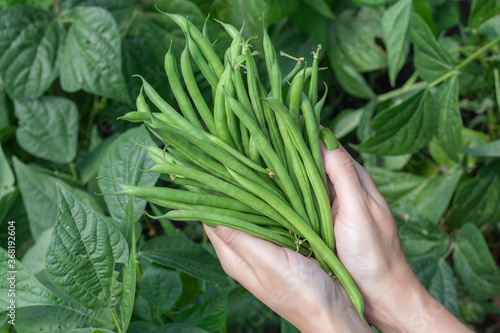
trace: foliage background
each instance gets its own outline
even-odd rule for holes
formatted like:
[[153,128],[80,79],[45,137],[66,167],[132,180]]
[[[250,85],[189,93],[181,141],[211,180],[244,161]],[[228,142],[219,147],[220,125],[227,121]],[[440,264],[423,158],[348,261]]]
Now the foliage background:
[[[201,29],[209,13],[207,28],[220,57],[230,41],[214,18],[240,27],[245,21],[245,37],[261,36],[263,14],[276,49],[312,62],[311,52],[321,43],[321,78],[330,88],[321,123],[330,127],[368,170],[393,209],[406,255],[418,277],[433,295],[464,322],[482,332],[495,332],[500,326],[500,270],[498,266],[500,251],[500,75],[500,4],[493,0],[456,1],[438,0],[320,0],[223,0],[219,1],[187,0],[142,1],[124,0],[2,0],[0,6],[0,243],[7,250],[9,221],[16,221],[17,299],[16,326],[9,326],[7,315],[0,318],[2,330],[12,332],[123,332],[266,332],[295,330],[224,274],[198,224],[148,219],[145,210],[159,216],[160,209],[143,201],[122,196],[98,196],[94,193],[110,193],[107,183],[95,180],[98,175],[137,185],[151,186],[166,181],[138,172],[152,163],[145,151],[130,140],[155,144],[144,128],[115,119],[133,109],[141,83],[131,75],[141,74],[168,100],[174,104],[163,67],[164,56],[171,41],[177,56],[184,47],[184,34],[171,20],[156,11],[154,4],[164,11],[185,15]],[[0,308],[7,308],[7,265],[0,266]],[[296,63],[284,57],[280,61],[283,74],[291,70]],[[202,86],[205,97],[211,99],[210,87]],[[2,263],[7,262],[7,252],[1,249]]]

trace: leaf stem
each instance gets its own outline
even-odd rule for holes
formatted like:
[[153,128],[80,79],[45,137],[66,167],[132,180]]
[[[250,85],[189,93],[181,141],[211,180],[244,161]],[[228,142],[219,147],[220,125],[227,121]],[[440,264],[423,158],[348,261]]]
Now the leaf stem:
[[126,37],[134,22],[138,14],[138,11],[133,11],[129,20],[126,27],[124,29],[121,34],[121,38],[125,38]]
[[66,23],[72,23],[74,19],[70,18],[62,18],[58,21],[61,21],[59,22],[63,24]]
[[500,118],[500,78],[499,71],[498,69],[494,69],[494,74],[495,90],[497,105],[499,113],[499,120]]
[[378,102],[383,102],[393,98],[396,97],[400,96],[413,91],[421,89],[427,86],[427,82],[419,82],[412,85],[404,86],[400,88],[399,88],[378,96],[377,99]]
[[500,42],[500,37],[497,38],[491,41],[479,49],[468,57],[461,63],[455,69],[460,70],[466,66],[472,61],[476,59],[477,57],[490,48],[496,44]]
[[116,313],[113,307],[112,309],[110,309],[114,321],[118,331],[118,333],[122,333],[122,329],[118,321],[118,319],[116,315]]
[[92,137],[92,130],[94,119],[97,113],[105,107],[107,102],[107,98],[103,97],[99,100],[99,96],[94,96],[94,100],[92,108],[90,112],[87,127],[87,137],[90,138]]
[[78,181],[78,176],[75,166],[71,161],[69,164],[69,165],[73,178]]

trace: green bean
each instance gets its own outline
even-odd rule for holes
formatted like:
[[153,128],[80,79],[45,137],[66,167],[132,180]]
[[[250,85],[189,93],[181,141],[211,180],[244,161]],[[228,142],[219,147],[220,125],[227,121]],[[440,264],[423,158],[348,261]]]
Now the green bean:
[[125,120],[131,122],[141,122],[150,120],[150,115],[144,112],[136,111],[133,111],[129,112],[123,116],[117,118],[117,120]]
[[226,23],[223,22],[216,19],[213,19],[217,22],[223,26],[223,27],[230,36],[232,38],[234,38],[238,33],[238,29],[236,29],[233,25]]
[[220,80],[215,94],[214,107],[214,115],[215,125],[217,136],[223,140],[230,145],[234,147],[233,139],[232,138],[227,125],[227,115],[226,110],[225,99],[223,91],[223,86],[227,78],[230,69],[231,68],[227,67],[223,74]]
[[215,126],[214,119],[212,113],[206,103],[199,89],[191,67],[189,52],[188,48],[189,46],[189,41],[190,40],[186,39],[186,46],[181,55],[180,61],[182,74],[187,89],[204,123],[208,129],[211,133],[215,133]]
[[306,78],[305,75],[306,71],[301,71],[298,75],[293,81],[288,94],[290,96],[288,109],[290,114],[291,114],[294,121],[299,125],[299,111],[300,105],[301,95]]
[[320,120],[321,116],[321,112],[324,104],[325,103],[328,91],[328,87],[325,82],[324,84],[325,86],[325,92],[323,96],[314,106],[314,112],[316,120],[319,129]]
[[198,47],[192,39],[189,30],[186,33],[186,39],[190,54],[203,75],[214,91],[216,89],[219,79],[210,67],[201,53]]
[[320,49],[321,51],[322,46],[323,45],[319,44],[316,52],[312,52],[314,58],[313,62],[312,71],[309,89],[308,96],[310,103],[313,107],[316,105],[318,96],[318,91],[317,93],[318,85],[318,73],[319,53]]
[[167,16],[175,22],[183,31],[188,32],[192,37],[207,60],[213,69],[216,75],[220,78],[224,70],[224,68],[219,58],[215,52],[211,44],[196,27],[195,25],[190,22],[184,17],[180,15],[176,14],[171,14],[163,12],[159,10],[159,12]]
[[260,165],[262,164],[261,159],[261,158],[258,146],[256,142],[253,138],[254,137],[250,136],[249,143],[249,156],[253,163]]
[[304,165],[313,189],[318,201],[320,221],[321,221],[321,235],[333,252],[335,247],[333,228],[333,223],[329,197],[326,189],[323,184],[320,174],[297,125],[293,120],[291,115],[283,104],[278,99],[271,97],[269,97],[263,100],[270,105],[272,109],[279,113],[283,119],[295,145],[304,162]]

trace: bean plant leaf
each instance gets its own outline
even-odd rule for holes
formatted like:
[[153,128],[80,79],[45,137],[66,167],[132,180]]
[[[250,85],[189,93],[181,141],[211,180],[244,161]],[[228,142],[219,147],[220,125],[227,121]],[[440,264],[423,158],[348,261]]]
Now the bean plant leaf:
[[387,51],[388,69],[391,86],[395,85],[396,78],[399,72],[405,63],[410,47],[409,28],[412,9],[412,0],[401,0],[397,2],[384,12],[382,19],[382,34],[384,38]]
[[[16,309],[38,305],[55,305],[62,304],[62,300],[41,284],[29,270],[21,262],[16,259],[14,254],[10,254],[6,249],[0,247],[0,259],[3,264],[0,267],[0,292],[4,295],[0,299],[0,307],[4,310],[10,305],[10,299],[15,300],[14,306]],[[12,293],[12,297],[8,296]]]
[[101,164],[106,155],[108,149],[114,141],[114,140],[118,138],[118,134],[114,134],[101,141],[97,147],[92,150],[78,165],[77,172],[82,183],[87,184],[94,176],[94,179],[97,175]]
[[446,307],[453,315],[457,316],[459,313],[459,308],[457,292],[455,284],[453,271],[448,263],[443,259],[439,259],[437,256],[415,261],[410,261],[410,264],[413,270],[420,281],[433,297]]
[[392,172],[384,168],[374,167],[371,166],[366,168],[371,175],[378,189],[387,201],[390,204],[396,201],[408,193],[420,186],[425,180],[425,178],[411,173],[399,172]]
[[105,9],[112,14],[117,23],[120,24],[123,20],[128,18],[131,14],[134,9],[135,5],[134,1],[124,0],[63,0],[61,6],[63,10],[69,10],[75,7],[100,7]]
[[[150,158],[146,150],[137,144],[133,143],[132,139],[137,142],[149,146],[155,145],[144,126],[140,126],[128,130],[115,140],[109,148],[102,162],[98,173],[100,177],[105,177],[121,183],[140,186],[153,186],[159,177],[157,173],[142,172],[141,170],[146,170],[153,166],[154,162]],[[124,195],[107,195],[104,198],[112,217],[119,222],[125,219],[128,196]],[[103,193],[115,193],[119,191],[119,186],[104,179],[99,179],[98,182],[99,187]],[[143,213],[146,205],[146,201],[134,197],[134,215],[136,222]]]
[[477,300],[482,300],[500,296],[500,270],[491,254],[488,246],[480,230],[473,224],[467,222],[462,228],[455,240],[455,247],[453,255],[455,269],[460,281],[468,295]]
[[210,332],[203,329],[193,325],[181,323],[172,323],[170,324],[166,324],[159,327],[153,331],[151,332],[154,333],[208,333]]
[[133,311],[136,291],[136,282],[137,276],[135,259],[135,244],[136,240],[135,233],[135,221],[133,209],[133,202],[132,198],[129,198],[126,209],[126,221],[121,225],[126,227],[122,228],[122,233],[130,249],[129,257],[127,265],[123,268],[122,275],[123,273],[122,281],[123,289],[121,302],[119,304],[121,323],[123,331],[127,332],[128,326],[129,326]]
[[348,109],[341,111],[334,119],[330,127],[335,134],[336,138],[338,139],[342,138],[346,136],[354,130],[359,124],[364,110],[362,108],[356,110]]
[[22,258],[22,262],[32,273],[36,275],[41,272],[45,270],[45,257],[50,241],[52,230],[47,228],[40,236],[34,245],[28,249]]
[[396,219],[398,226],[398,230],[404,252],[410,262],[432,257],[438,257],[444,254],[449,247],[450,239],[446,232],[442,230],[439,226],[425,217],[420,210],[412,206],[406,205],[400,205],[393,209],[393,213]]
[[330,8],[328,4],[325,0],[301,0],[310,7],[319,14],[320,14],[326,18],[333,19],[335,19],[335,16]]
[[463,125],[458,103],[459,103],[459,89],[457,76],[454,76],[447,80],[438,90],[437,95],[441,98],[438,122],[437,135],[437,142],[449,157],[453,160],[458,162],[458,152],[461,148],[462,140],[461,134]]
[[62,97],[52,96],[44,96],[36,100],[31,100],[15,101],[15,113],[20,122],[16,132],[17,141],[21,147],[32,155],[57,163],[69,163],[75,158],[78,144],[78,125],[79,119],[78,110],[76,106],[72,101]]
[[126,102],[130,100],[125,80],[122,73],[121,42],[119,30],[111,14],[102,8],[94,7],[76,7],[73,12],[73,20],[67,36],[65,50],[61,62],[61,87],[68,92],[75,92],[81,89],[90,93]]
[[369,153],[383,155],[399,155],[413,153],[425,146],[432,138],[436,125],[436,120],[434,109],[433,97],[428,90],[422,90],[401,103],[379,113],[374,119],[372,123],[372,129],[376,133],[356,147],[359,151]]
[[227,300],[225,295],[221,295],[206,302],[200,305],[194,306],[180,313],[176,316],[176,320],[202,328],[210,332],[217,331],[225,324],[227,312]]
[[287,321],[283,318],[281,318],[281,323],[280,325],[281,333],[300,333],[300,331]]
[[152,265],[144,271],[139,282],[139,289],[142,295],[147,301],[154,316],[159,317],[173,306],[182,293],[182,282],[178,272],[164,267]]
[[10,209],[14,204],[19,195],[19,190],[14,186],[15,182],[14,174],[4,153],[1,144],[0,147],[0,207],[3,207],[0,211],[0,225],[7,215]]
[[272,24],[278,22],[283,19],[287,17],[295,11],[299,3],[299,0],[268,0],[266,5],[265,16],[267,24]]
[[418,14],[412,14],[411,21],[411,34],[413,43],[415,48],[414,63],[415,67],[421,78],[430,83],[434,81],[449,72],[453,70],[452,60],[448,54],[437,41],[428,25],[425,22]]
[[126,241],[119,231],[107,223],[95,212],[85,206],[59,184],[58,189],[58,217],[52,235],[46,257],[46,274],[56,287],[79,303],[91,309],[99,309],[112,306],[118,302],[122,287],[117,278],[119,272],[115,270],[115,265],[128,263],[128,247]]
[[0,13],[0,76],[2,76],[5,89],[12,99],[37,98],[43,94],[49,87],[59,74],[59,64],[62,54],[65,35],[64,29],[57,19],[50,12],[22,5],[8,8]]
[[493,0],[474,0],[472,3],[471,12],[469,18],[469,24],[471,28],[477,28],[494,16],[500,15],[500,2]]
[[389,2],[391,0],[352,0],[356,3],[361,6],[370,6],[375,7],[383,5]]
[[180,237],[166,236],[164,237],[157,237],[145,243],[141,249],[139,255],[154,262],[165,266],[179,269],[191,275],[207,281],[216,283],[223,284],[227,281],[227,277],[222,268],[218,260],[205,249],[201,245],[197,244],[186,238]]
[[460,151],[463,153],[469,155],[479,156],[490,157],[500,157],[500,139],[491,142],[483,146],[476,147],[472,148],[465,148]]
[[99,206],[88,192],[79,189],[73,188],[60,179],[46,174],[23,163],[15,157],[13,159],[15,171],[19,184],[20,190],[29,221],[31,233],[36,240],[40,239],[43,232],[48,229],[52,228],[56,221],[57,215],[57,199],[56,184],[61,184],[80,200],[93,209],[101,210]]
[[446,224],[453,227],[459,227],[468,222],[473,223],[480,226],[486,223],[493,222],[500,220],[500,205],[497,204],[500,200],[500,162],[496,161],[487,165],[480,170],[475,178],[469,179],[463,182],[456,192],[452,205],[450,209],[450,213],[445,221]]

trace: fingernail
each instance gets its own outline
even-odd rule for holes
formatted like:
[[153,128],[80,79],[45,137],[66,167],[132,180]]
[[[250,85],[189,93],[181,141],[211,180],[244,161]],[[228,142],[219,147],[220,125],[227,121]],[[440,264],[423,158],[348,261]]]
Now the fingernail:
[[323,145],[327,151],[332,151],[339,148],[339,143],[333,132],[328,128],[324,127],[325,128],[321,129],[319,133],[320,139],[323,144]]

